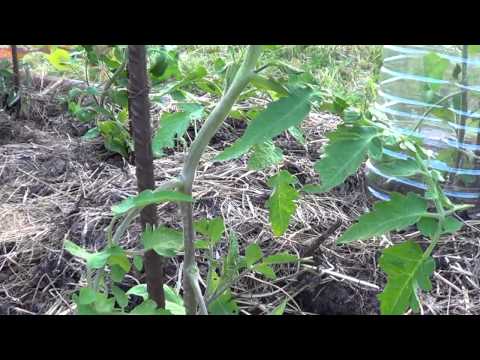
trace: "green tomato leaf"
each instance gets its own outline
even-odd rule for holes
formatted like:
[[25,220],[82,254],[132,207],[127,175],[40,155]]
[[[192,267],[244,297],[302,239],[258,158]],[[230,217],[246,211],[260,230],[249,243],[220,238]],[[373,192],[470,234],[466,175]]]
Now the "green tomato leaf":
[[398,193],[392,193],[390,201],[380,202],[375,204],[373,210],[369,213],[363,215],[359,218],[358,222],[349,228],[337,241],[338,244],[345,244],[357,240],[367,240],[373,237],[382,235],[390,231],[403,229],[418,222],[427,212],[427,202],[416,194],[410,193],[405,196]]
[[368,154],[370,158],[377,160],[381,160],[383,155],[383,145],[381,141],[377,136],[376,138],[372,139],[368,147]]
[[64,247],[66,251],[72,255],[83,259],[86,260],[91,256],[91,253],[71,241],[65,239],[64,243]]
[[450,122],[454,122],[456,114],[450,109],[445,107],[441,107],[443,108],[437,108],[432,110],[431,113],[433,115],[441,120],[446,123]]
[[[437,230],[438,220],[433,218],[429,218],[423,217],[417,224],[418,229],[424,237],[432,238]],[[454,233],[458,231],[463,227],[463,223],[455,218],[450,216],[444,222],[442,231],[441,235],[446,234],[450,234]]]
[[272,265],[277,264],[284,264],[297,262],[299,260],[297,256],[290,254],[287,252],[282,252],[264,258],[262,262],[262,264]]
[[97,294],[95,290],[87,287],[88,288],[81,288],[79,292],[78,303],[80,305],[88,305],[94,303],[96,299]]
[[117,216],[122,215],[133,209],[140,209],[152,204],[157,204],[165,202],[192,202],[192,197],[179,192],[169,191],[159,191],[145,190],[136,196],[132,196],[113,206],[112,209],[113,214]]
[[116,118],[118,122],[119,122],[123,125],[125,125],[127,123],[128,119],[128,109],[124,108],[126,109],[124,109],[118,113]]
[[184,80],[181,80],[185,83],[182,85],[185,85],[193,81],[199,80],[205,77],[208,73],[207,69],[203,66],[202,65],[198,65],[198,66],[189,72],[186,75]]
[[[425,76],[433,79],[442,80],[444,76],[446,70],[451,63],[447,60],[442,58],[437,54],[432,52],[426,55],[425,55],[423,59],[424,71]],[[443,84],[434,84],[430,83],[429,87],[433,92],[440,88]]]
[[225,161],[238,158],[250,150],[255,145],[262,144],[301,122],[307,116],[310,111],[310,97],[313,92],[309,89],[302,89],[268,105],[267,109],[261,113],[250,122],[248,127],[243,136],[232,145],[215,158],[216,161]]
[[438,223],[438,220],[431,218],[421,218],[417,225],[418,230],[422,233],[422,235],[426,237],[431,238],[433,237],[436,231]]
[[[166,305],[165,307],[168,312],[174,315],[185,315],[186,311],[184,305],[183,300],[173,289],[166,285],[164,285],[164,290]],[[133,295],[142,297],[145,302],[148,298],[147,284],[139,284],[129,289],[126,293],[127,297]],[[146,307],[152,306],[151,304],[147,304]]]
[[160,314],[157,308],[157,304],[153,300],[147,299],[142,303],[131,310],[129,314],[132,315],[158,315]]
[[[218,217],[210,220],[204,219],[195,222],[194,226],[196,231],[201,234],[208,238],[210,245],[213,246],[220,241],[225,231],[224,221],[222,217]],[[207,247],[208,249],[208,244]]]
[[100,315],[95,309],[94,304],[89,304],[91,305],[77,305],[77,314],[80,315]]
[[66,50],[59,48],[57,48],[47,56],[47,58],[50,64],[58,71],[68,71],[71,67],[71,60],[70,53]]
[[432,286],[430,277],[435,269],[435,263],[432,257],[425,258],[422,250],[418,244],[409,241],[404,243],[385,249],[380,259],[380,266],[388,277],[388,281],[384,290],[378,297],[380,301],[380,310],[383,315],[400,315],[405,313],[411,307],[418,310],[417,287],[426,291],[430,291]]
[[230,292],[231,291],[226,291],[208,306],[209,314],[214,315],[238,315],[239,311],[238,305],[237,305]]
[[353,107],[348,107],[350,108],[345,109],[343,115],[343,120],[345,123],[349,123],[352,124],[363,119],[363,115],[362,115],[361,111]]
[[121,124],[116,121],[110,120],[98,122],[98,128],[101,134],[104,138],[105,147],[109,150],[120,154],[124,157],[128,156],[129,148],[130,136],[128,132]]
[[164,285],[165,303],[166,301],[165,309],[169,311],[174,315],[186,315],[186,311],[183,300],[173,289],[166,285]]
[[164,50],[158,54],[150,68],[149,71],[151,75],[158,78],[162,76],[165,72],[168,67],[169,63],[167,54]]
[[123,290],[118,287],[114,285],[112,287],[112,293],[114,296],[117,303],[121,308],[125,308],[128,304],[129,300],[128,301],[128,297]]
[[246,248],[245,253],[245,255],[247,266],[251,266],[260,260],[263,256],[262,250],[261,249],[259,245],[254,243],[255,244],[251,244]]
[[197,240],[195,243],[195,248],[203,250],[211,248],[210,247],[210,242],[205,240]]
[[267,202],[267,206],[269,209],[269,217],[273,232],[275,236],[280,236],[284,234],[288,228],[289,222],[296,210],[296,201],[299,195],[298,191],[291,185],[297,181],[296,177],[292,175],[287,171],[283,170],[273,177],[268,180],[268,185],[274,189],[274,190]]
[[229,281],[239,274],[240,266],[240,260],[238,239],[232,232],[229,237],[229,245],[228,252],[223,265],[223,272],[221,280],[225,281]]
[[110,96],[112,101],[123,108],[127,108],[128,106],[128,91],[124,89],[120,89],[122,90],[118,90],[112,91],[110,92]]
[[72,255],[80,258],[86,260],[87,266],[92,269],[100,269],[104,267],[107,263],[108,259],[111,255],[110,248],[102,251],[91,253],[72,242],[66,239],[65,244],[65,250]]
[[261,90],[272,91],[276,93],[281,96],[288,96],[289,94],[288,90],[279,82],[278,81],[268,77],[257,74],[255,75],[254,75],[251,81],[252,85],[256,87],[257,89]]
[[254,270],[254,271],[259,273],[263,275],[267,278],[273,280],[277,279],[276,278],[276,275],[274,271],[269,265],[262,263],[260,264],[255,265]]
[[133,264],[136,270],[138,271],[142,271],[143,267],[143,260],[142,256],[138,255],[135,255],[133,258]]
[[306,145],[306,142],[303,131],[298,127],[296,126],[289,128],[288,131],[295,139],[298,143],[302,145]]
[[[178,79],[182,76],[178,64],[178,53],[172,49],[168,51],[164,50],[158,56],[149,71],[153,78],[153,83],[154,85],[162,83],[167,80],[173,78]],[[164,66],[166,62],[166,67]]]
[[215,72],[220,74],[226,70],[226,64],[224,60],[220,58],[216,58],[213,64],[213,65]]
[[121,266],[117,265],[113,265],[112,267],[111,265],[111,270],[110,274],[112,281],[118,283],[122,282],[123,279],[126,273],[124,269]]
[[459,220],[451,216],[447,218],[446,219],[444,223],[443,230],[444,235],[445,234],[451,234],[455,233],[460,230],[463,226],[463,222],[459,221]]
[[173,113],[164,113],[160,120],[160,127],[155,134],[152,140],[152,149],[155,156],[159,157],[163,155],[163,148],[171,148],[175,145],[174,140],[183,136],[186,132],[192,121],[203,116],[203,107],[196,104],[184,104],[184,111]]
[[375,162],[375,167],[381,172],[388,176],[401,177],[408,177],[413,176],[419,173],[420,169],[418,165],[415,160],[407,159],[409,160],[395,159],[389,159],[376,163]]
[[315,171],[320,174],[322,185],[318,187],[305,187],[305,191],[320,192],[326,192],[344,182],[347,177],[354,174],[359,168],[365,159],[367,151],[371,143],[378,135],[378,128],[366,126],[358,127],[353,127],[345,125],[341,125],[335,131],[328,134],[329,143],[325,146],[325,156],[315,164]]
[[288,303],[288,299],[285,299],[282,303],[275,308],[269,315],[283,315],[287,304]]
[[109,314],[113,312],[115,305],[115,301],[116,301],[114,297],[110,298],[109,298],[105,295],[101,293],[97,293],[96,295],[96,299],[94,305],[95,310],[97,313],[104,314]]
[[101,269],[105,267],[110,256],[110,253],[107,248],[106,250],[100,251],[101,252],[91,253],[90,256],[86,259],[87,261],[87,267],[91,268],[92,269]]
[[332,99],[328,101],[325,100],[321,103],[319,108],[321,111],[328,112],[341,116],[343,116],[345,111],[349,106],[348,102],[343,98],[341,96],[335,95],[334,95]]
[[272,142],[269,141],[262,144],[254,145],[253,148],[252,154],[248,162],[248,169],[251,170],[259,171],[269,167],[277,164],[283,161],[283,154],[281,150],[275,146]]
[[164,292],[166,301],[168,301],[182,306],[184,305],[183,300],[175,291],[175,290],[168,286],[169,285],[164,285]]
[[111,266],[112,266],[116,265],[120,267],[127,273],[129,272],[131,268],[131,264],[128,258],[124,252],[123,253],[123,250],[117,254],[112,254],[108,259],[107,264]]
[[98,127],[94,127],[94,128],[89,129],[81,138],[85,140],[91,140],[98,137],[100,134]]
[[165,257],[171,257],[176,256],[179,251],[183,248],[183,232],[181,231],[174,230],[164,226],[154,229],[147,229],[143,232],[142,236],[142,240],[145,250],[148,250],[152,249],[158,254]]
[[145,300],[148,299],[148,295],[147,286],[146,284],[141,284],[134,286],[127,291],[126,294],[128,296],[133,295],[141,297]]

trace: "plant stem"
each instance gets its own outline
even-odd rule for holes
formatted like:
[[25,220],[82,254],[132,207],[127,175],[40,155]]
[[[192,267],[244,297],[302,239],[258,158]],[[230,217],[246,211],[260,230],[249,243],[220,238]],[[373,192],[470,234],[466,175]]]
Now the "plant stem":
[[[85,78],[87,87],[90,87],[89,74],[89,67],[88,69],[89,64],[89,60],[87,55],[85,55],[85,62],[84,66]],[[99,101],[95,95],[92,95],[93,98],[95,102],[98,106],[100,106],[100,102]],[[83,97],[80,97],[80,105],[82,105],[82,103]]]
[[[182,171],[181,179],[183,183],[181,191],[188,195],[192,195],[192,188],[196,171],[202,155],[210,141],[222,124],[230,112],[233,106],[243,90],[247,86],[254,74],[255,66],[262,50],[262,46],[256,45],[249,45],[244,62],[238,71],[231,85],[213,111],[211,112],[191,146]],[[187,314],[194,315],[196,311],[199,299],[195,295],[196,282],[199,281],[188,275],[196,270],[196,266],[194,242],[193,212],[191,203],[183,203],[180,205],[182,214],[184,231],[184,246],[185,250],[184,265],[184,298]],[[199,302],[203,308],[203,299]]]
[[[128,58],[129,64],[128,92],[129,98],[129,116],[133,128],[137,182],[139,192],[149,189],[154,191],[155,185],[153,166],[153,156],[151,144],[152,132],[150,120],[150,108],[145,45],[128,45],[128,51],[125,55],[124,60]],[[150,298],[161,308],[165,308],[165,300],[163,287],[164,281],[164,259],[153,250],[149,250],[144,254],[144,259],[147,287]],[[155,205],[151,205],[142,209],[140,216],[142,230],[149,226],[155,227],[158,222],[157,214]],[[117,69],[116,74],[122,71]],[[124,68],[121,65],[119,69]]]
[[116,230],[111,240],[111,245],[118,245],[120,239],[139,213],[140,211],[136,209],[131,211],[125,216],[125,217]]
[[104,105],[107,94],[110,88],[125,68],[128,60],[128,52],[125,52],[124,57],[124,58],[121,64],[115,71],[111,78],[106,83],[101,96],[100,101],[100,106],[103,107]]
[[193,290],[197,304],[198,303],[200,307],[200,315],[208,315],[208,312],[207,307],[203,298],[202,292],[198,281],[199,273],[198,268],[195,268],[195,272],[187,273],[186,276],[190,279],[190,283],[193,288]]
[[417,123],[413,130],[413,132],[417,131],[419,128],[423,123],[424,122],[426,117],[435,109],[435,106],[439,105],[448,100],[454,97],[463,93],[465,91],[460,91],[458,92],[452,93],[442,98],[428,108]]
[[118,218],[117,216],[114,216],[111,221],[107,229],[107,242],[108,246],[114,245],[113,244],[113,228]]
[[221,296],[226,290],[230,289],[233,284],[240,278],[247,273],[251,271],[250,267],[241,272],[235,277],[226,282],[217,288],[206,300],[206,302],[207,306],[208,306]]
[[[437,228],[431,242],[429,246],[423,255],[423,259],[428,258],[431,254],[436,246],[439,240],[442,233],[443,227],[444,222],[450,211],[446,211],[442,203],[440,196],[436,196],[433,200],[436,208],[438,217],[437,216],[438,221]],[[425,181],[432,189],[436,189],[437,193],[442,191],[441,187],[438,184],[434,179],[429,170],[423,159],[418,155],[419,151],[415,154],[417,162],[425,174]]]
[[473,207],[473,205],[461,205],[463,206],[459,206],[451,210],[446,210],[444,213],[444,215],[440,215],[439,213],[429,213],[422,216],[424,217],[436,219],[440,219],[443,217],[447,217],[451,215],[454,215],[456,212],[465,210],[469,209]]

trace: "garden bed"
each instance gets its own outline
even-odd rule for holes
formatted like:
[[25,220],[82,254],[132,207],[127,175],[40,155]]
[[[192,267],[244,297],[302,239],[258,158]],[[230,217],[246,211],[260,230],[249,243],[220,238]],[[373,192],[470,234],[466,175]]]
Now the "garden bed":
[[[136,192],[135,168],[119,156],[106,152],[101,139],[86,141],[80,137],[86,130],[53,101],[55,90],[45,99],[39,95],[46,89],[38,88],[27,95],[31,101],[25,115],[0,133],[0,314],[74,314],[74,306],[70,296],[84,283],[84,265],[63,250],[63,241],[67,239],[93,250],[101,248],[105,242],[105,229],[111,218],[110,206]],[[381,248],[406,238],[422,238],[415,230],[370,241],[354,243],[348,246],[337,246],[334,241],[358,216],[369,209],[363,171],[352,177],[343,185],[326,194],[302,196],[297,211],[285,236],[274,238],[271,232],[265,203],[270,192],[265,180],[275,171],[262,172],[248,171],[245,158],[224,163],[209,162],[224,148],[235,141],[244,131],[244,123],[230,119],[213,140],[200,166],[194,188],[194,218],[224,217],[226,226],[238,236],[241,249],[255,241],[268,253],[286,250],[300,255],[305,245],[313,242],[337,224],[338,228],[323,240],[314,254],[301,265],[284,265],[274,282],[255,275],[244,276],[234,287],[233,291],[243,314],[260,314],[270,311],[284,299],[289,298],[286,314],[379,314],[376,296],[385,283],[384,275],[378,271],[377,261]],[[459,234],[443,238],[434,256],[438,265],[433,281],[433,290],[422,298],[423,314],[480,314],[480,243],[478,221],[469,221]],[[308,145],[302,146],[286,134],[275,139],[284,151],[286,160],[284,166],[304,184],[319,181],[313,170],[313,163],[320,156],[326,133],[337,126],[338,119],[328,114],[312,113],[302,125]],[[180,142],[166,157],[155,160],[155,175],[157,184],[177,176],[181,169],[186,150]],[[167,204],[158,207],[160,222],[178,228],[181,221],[176,205]],[[168,285],[176,287],[180,282],[182,255],[169,261],[166,271]],[[130,229],[122,242],[126,248],[135,247],[140,229],[138,225]],[[132,273],[124,279],[126,287],[145,281],[141,273]],[[199,127],[199,123],[187,132],[186,143]],[[158,123],[159,111],[153,111],[153,122]],[[206,270],[199,257],[200,271]]]

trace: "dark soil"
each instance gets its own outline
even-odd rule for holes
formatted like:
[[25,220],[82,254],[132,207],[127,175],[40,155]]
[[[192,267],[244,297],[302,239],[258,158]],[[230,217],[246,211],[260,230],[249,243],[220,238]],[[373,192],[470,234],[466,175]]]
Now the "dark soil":
[[369,291],[353,288],[341,282],[332,281],[325,283],[318,283],[314,277],[310,276],[303,280],[308,281],[312,284],[295,298],[298,301],[303,311],[320,315],[379,315],[379,304],[376,297],[377,293],[374,291]]

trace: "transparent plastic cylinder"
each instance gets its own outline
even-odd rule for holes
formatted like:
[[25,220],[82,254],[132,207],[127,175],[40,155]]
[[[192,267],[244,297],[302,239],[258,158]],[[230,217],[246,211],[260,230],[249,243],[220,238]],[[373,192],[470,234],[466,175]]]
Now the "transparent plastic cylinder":
[[[435,159],[430,162],[430,167],[442,172],[445,179],[443,186],[445,192],[453,202],[478,204],[480,197],[480,45],[386,45],[384,49],[384,62],[381,70],[377,101],[372,110],[374,117],[379,121],[388,122],[396,132],[421,138],[424,146],[435,154]],[[404,193],[411,191],[423,193],[427,186],[418,178],[393,176],[379,170],[381,161],[389,161],[393,158],[403,160],[408,158],[406,154],[399,150],[386,148],[380,161],[369,159],[367,163],[367,178],[369,192],[377,198],[386,200],[392,191]]]

